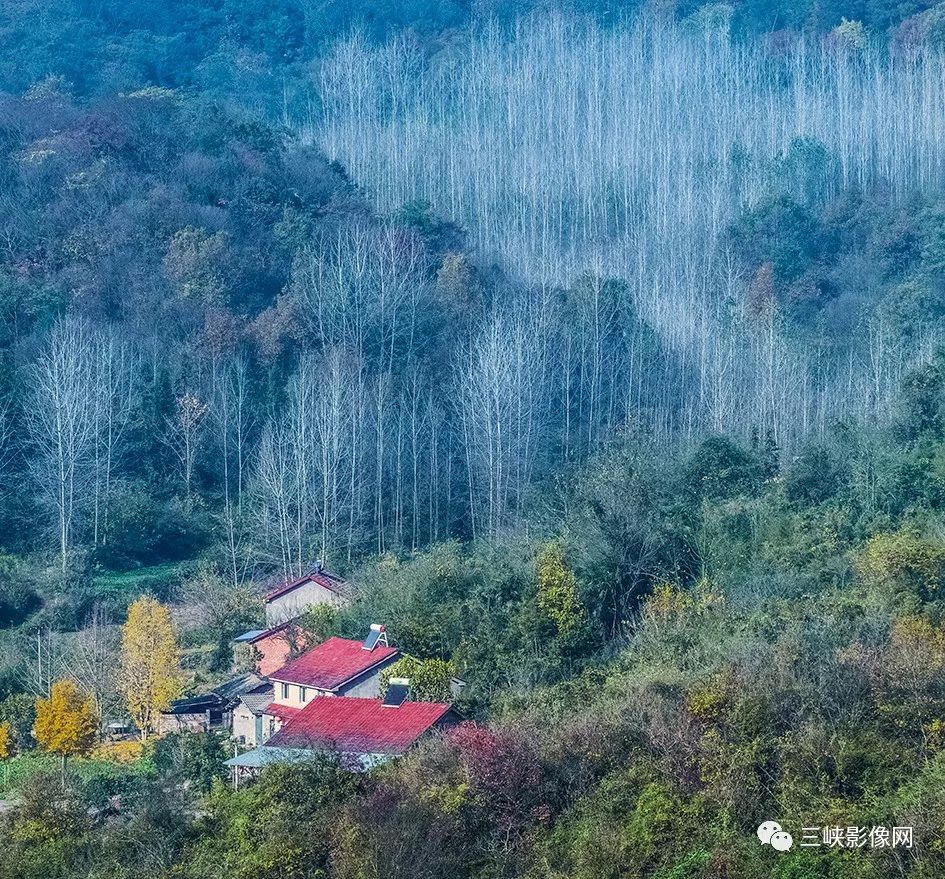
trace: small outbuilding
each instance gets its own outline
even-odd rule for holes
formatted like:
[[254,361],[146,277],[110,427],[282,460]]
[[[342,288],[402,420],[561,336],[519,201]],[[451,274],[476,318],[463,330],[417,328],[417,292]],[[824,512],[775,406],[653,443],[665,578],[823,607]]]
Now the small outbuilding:
[[252,673],[247,673],[229,680],[219,685],[208,693],[174,701],[168,710],[160,715],[157,730],[160,735],[176,732],[203,732],[230,728],[232,724],[232,714],[243,694],[254,690],[265,684],[264,678]]

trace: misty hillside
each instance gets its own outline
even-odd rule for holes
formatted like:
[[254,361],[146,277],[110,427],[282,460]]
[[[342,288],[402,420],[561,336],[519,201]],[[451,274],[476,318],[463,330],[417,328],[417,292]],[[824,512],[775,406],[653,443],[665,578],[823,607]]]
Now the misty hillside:
[[[945,4],[739,0],[731,3],[485,2],[125,2],[0,2],[0,876],[21,879],[424,877],[431,879],[755,879],[930,879],[942,873],[945,675]],[[250,751],[230,726],[168,732],[161,719],[248,679],[279,694],[246,645],[291,623],[274,670],[323,645],[382,631],[402,655],[407,701],[443,703],[457,723],[366,772],[350,773],[339,748],[255,770],[237,791],[225,761]],[[791,828],[865,828],[867,843],[775,850],[754,835],[763,820]],[[272,620],[272,595],[323,575],[343,598]],[[911,827],[914,844],[871,845],[869,827]]]

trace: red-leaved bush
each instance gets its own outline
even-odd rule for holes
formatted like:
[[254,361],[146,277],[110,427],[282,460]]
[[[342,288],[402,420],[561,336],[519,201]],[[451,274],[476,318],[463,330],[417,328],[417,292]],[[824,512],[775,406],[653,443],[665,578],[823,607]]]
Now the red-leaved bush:
[[522,735],[512,731],[500,731],[472,723],[462,723],[449,734],[449,741],[456,750],[461,764],[467,775],[471,789],[489,818],[493,822],[505,848],[510,847],[521,835],[528,823],[535,821],[546,823],[550,820],[551,810],[544,801],[542,786],[542,768],[539,756]]

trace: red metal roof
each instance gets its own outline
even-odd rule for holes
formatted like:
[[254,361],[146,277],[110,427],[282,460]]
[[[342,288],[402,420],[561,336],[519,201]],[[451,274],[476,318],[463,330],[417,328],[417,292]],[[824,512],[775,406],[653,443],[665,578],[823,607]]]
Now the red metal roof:
[[274,716],[284,721],[288,721],[299,713],[302,709],[297,707],[279,704],[273,701],[261,709],[261,713]]
[[311,571],[298,579],[284,584],[269,592],[265,597],[265,602],[267,603],[288,593],[308,583],[313,582],[334,593],[339,595],[343,594],[344,581],[335,575],[323,570],[321,571]]
[[283,681],[326,690],[332,690],[389,658],[399,654],[397,648],[378,646],[371,650],[364,649],[360,641],[332,637],[271,673],[269,677],[276,681]]
[[451,712],[451,705],[443,703],[406,702],[397,707],[384,707],[379,699],[322,696],[314,698],[293,718],[265,743],[270,747],[327,749],[346,753],[369,754],[401,754]]

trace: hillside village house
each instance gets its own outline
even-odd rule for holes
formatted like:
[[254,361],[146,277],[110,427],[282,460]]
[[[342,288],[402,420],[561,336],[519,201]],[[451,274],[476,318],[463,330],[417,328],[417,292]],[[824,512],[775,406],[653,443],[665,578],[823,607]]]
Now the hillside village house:
[[[250,654],[249,658],[258,674],[267,676],[287,662],[293,648],[293,621],[290,620],[278,626],[268,629],[249,630],[234,639],[234,659],[240,650],[248,650]],[[237,665],[243,664],[244,659],[239,659]]]
[[158,730],[161,734],[183,731],[204,731],[239,726],[247,741],[260,741],[255,729],[275,728],[289,714],[277,707],[266,721],[259,710],[273,703],[273,687],[267,677],[287,664],[290,657],[297,649],[299,630],[294,624],[295,619],[311,607],[320,604],[344,605],[347,601],[347,584],[339,577],[325,570],[321,562],[317,562],[304,577],[280,585],[265,596],[267,628],[252,630],[241,635],[234,640],[235,649],[249,650],[254,668],[252,673],[242,673],[205,694],[177,700],[159,717]]
[[[411,702],[409,681],[394,678],[382,702],[380,673],[399,659],[401,651],[389,645],[384,625],[373,624],[363,641],[333,637],[294,658],[297,617],[317,604],[343,605],[349,599],[345,583],[318,564],[304,577],[276,588],[266,596],[266,628],[249,631],[235,639],[237,645],[252,650],[256,673],[240,675],[207,695],[179,701],[165,716],[166,729],[216,729],[229,723],[234,740],[252,749],[227,761],[236,783],[271,763],[310,759],[316,752],[333,751],[350,769],[363,770],[400,755],[430,732],[450,727],[461,720],[449,703]],[[454,680],[455,693],[463,682]]]
[[423,737],[461,722],[450,703],[411,702],[410,680],[391,677],[385,697],[381,700],[380,672],[398,659],[399,651],[389,646],[383,625],[373,625],[364,643],[334,637],[282,667],[272,674],[273,701],[264,706],[250,693],[234,716],[234,734],[245,743],[256,747],[225,762],[232,772],[235,786],[267,765],[308,759],[320,751],[337,754],[347,768],[361,772],[404,753]]
[[350,768],[364,770],[403,754],[423,737],[435,730],[444,730],[457,724],[461,720],[449,704],[443,703],[403,701],[396,705],[386,704],[379,699],[347,697],[336,700],[318,696],[266,743],[266,748],[313,752],[324,751],[337,753]]
[[247,745],[260,745],[316,697],[378,697],[380,693],[380,672],[398,659],[400,651],[388,645],[384,626],[373,624],[365,642],[333,637],[272,672],[266,689],[247,693],[233,712],[233,736]]
[[240,675],[221,684],[207,694],[172,701],[170,708],[158,717],[157,732],[161,735],[176,732],[203,732],[231,728],[234,712],[243,704],[243,700],[248,694],[268,689],[271,693],[271,687],[261,676],[252,673]]
[[347,584],[340,578],[325,570],[321,562],[317,562],[313,568],[301,578],[283,585],[269,592],[265,598],[266,625],[271,629],[297,617],[313,606],[324,604],[340,606],[348,602]]
[[[234,785],[238,786],[241,779],[254,775],[264,766],[278,762],[294,762],[310,758],[318,752],[330,752],[338,755],[346,767],[355,771],[364,771],[403,754],[421,739],[434,732],[451,728],[462,721],[450,704],[396,700],[344,696],[340,697],[316,696],[292,717],[262,746],[226,761],[233,774]],[[409,683],[404,680],[403,685],[409,689]]]
[[339,607],[348,603],[348,586],[340,577],[325,570],[322,562],[317,562],[310,571],[301,578],[280,585],[265,595],[266,628],[247,631],[234,639],[234,659],[243,653],[243,661],[238,661],[238,666],[244,663],[247,650],[257,673],[265,677],[285,664],[296,647],[297,628],[292,625],[298,617],[312,607],[323,604]]

